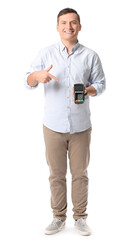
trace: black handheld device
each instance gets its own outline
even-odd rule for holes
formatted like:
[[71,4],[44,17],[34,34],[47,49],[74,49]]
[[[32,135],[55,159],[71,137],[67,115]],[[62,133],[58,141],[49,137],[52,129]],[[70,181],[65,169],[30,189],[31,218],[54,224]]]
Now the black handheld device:
[[85,91],[84,84],[74,84],[74,101],[76,104],[80,104],[84,102],[85,96],[86,95],[88,94],[84,94],[84,89]]

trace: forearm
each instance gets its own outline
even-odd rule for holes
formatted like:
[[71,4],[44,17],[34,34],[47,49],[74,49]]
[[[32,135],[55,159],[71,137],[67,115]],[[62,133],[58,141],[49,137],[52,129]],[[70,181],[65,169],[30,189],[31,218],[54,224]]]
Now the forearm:
[[86,88],[87,94],[89,96],[95,96],[97,94],[96,89],[92,86],[90,86]]
[[35,87],[38,83],[38,81],[36,79],[36,72],[34,72],[30,74],[27,79],[28,84],[32,87]]

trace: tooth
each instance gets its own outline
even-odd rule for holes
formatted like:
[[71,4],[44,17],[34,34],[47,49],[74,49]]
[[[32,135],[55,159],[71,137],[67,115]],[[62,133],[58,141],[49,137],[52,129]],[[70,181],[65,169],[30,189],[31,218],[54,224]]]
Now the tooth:
[[63,31],[67,33],[72,33],[74,31]]

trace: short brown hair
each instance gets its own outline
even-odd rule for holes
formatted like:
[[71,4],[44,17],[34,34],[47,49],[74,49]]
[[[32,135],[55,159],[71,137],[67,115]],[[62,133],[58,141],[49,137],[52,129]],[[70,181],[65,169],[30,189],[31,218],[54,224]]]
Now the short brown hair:
[[61,10],[57,16],[57,24],[59,21],[59,17],[65,14],[70,13],[75,13],[77,15],[79,23],[80,23],[80,17],[76,10],[75,10],[71,8],[66,8],[62,10]]

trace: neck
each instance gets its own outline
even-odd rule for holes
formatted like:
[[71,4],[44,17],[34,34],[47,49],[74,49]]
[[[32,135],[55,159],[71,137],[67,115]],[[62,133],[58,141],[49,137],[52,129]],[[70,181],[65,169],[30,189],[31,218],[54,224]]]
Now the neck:
[[68,54],[70,54],[73,47],[75,46],[78,41],[77,39],[72,41],[68,41],[64,40],[61,39],[62,42],[67,49]]

